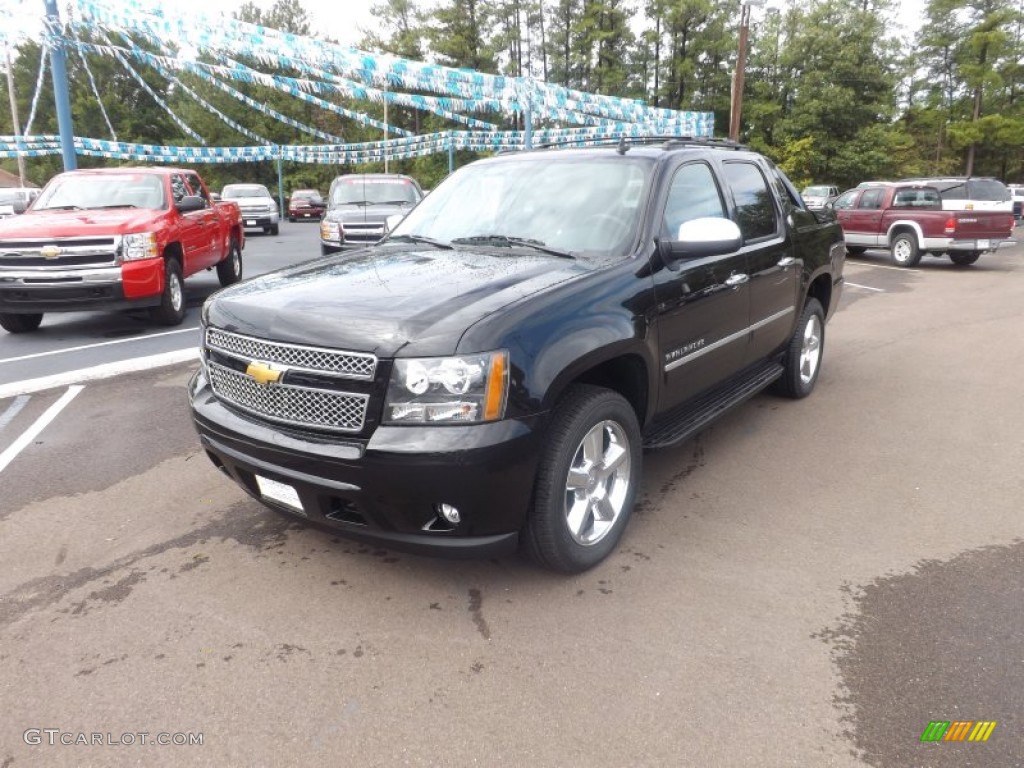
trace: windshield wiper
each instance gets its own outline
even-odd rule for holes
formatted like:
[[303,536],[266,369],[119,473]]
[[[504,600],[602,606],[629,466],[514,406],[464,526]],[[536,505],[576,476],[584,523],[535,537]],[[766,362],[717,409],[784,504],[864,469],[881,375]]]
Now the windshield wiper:
[[77,205],[69,204],[70,205],[47,206],[44,208],[40,208],[37,210],[86,210],[82,207]]
[[378,204],[385,205],[410,205],[411,201],[403,199],[399,200],[394,200],[378,201],[377,205]]
[[139,206],[132,204],[124,203],[119,204],[111,204],[99,206],[92,208],[96,210],[101,209],[132,208],[138,208]]
[[453,239],[451,242],[455,244],[470,244],[491,245],[512,247],[513,246],[526,247],[563,258],[573,259],[577,258],[571,252],[547,246],[544,242],[536,239],[511,236],[499,234],[489,234],[487,235],[478,235]]
[[387,242],[399,242],[403,241],[428,244],[443,249],[453,249],[452,245],[443,241],[424,236],[411,234],[400,234],[388,238]]

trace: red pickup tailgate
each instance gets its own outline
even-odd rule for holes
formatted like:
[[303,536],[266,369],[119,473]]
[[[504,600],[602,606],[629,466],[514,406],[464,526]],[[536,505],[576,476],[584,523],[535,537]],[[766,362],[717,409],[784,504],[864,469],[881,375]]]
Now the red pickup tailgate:
[[[1014,222],[1012,213],[989,211],[976,211],[960,211],[950,212],[950,217],[946,224],[946,234],[957,239],[988,239],[999,240],[1011,237]],[[955,225],[954,231],[950,232],[951,225]]]

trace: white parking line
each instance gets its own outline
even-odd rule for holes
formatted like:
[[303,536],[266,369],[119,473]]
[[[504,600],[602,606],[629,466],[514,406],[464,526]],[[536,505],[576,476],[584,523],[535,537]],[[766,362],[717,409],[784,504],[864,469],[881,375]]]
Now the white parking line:
[[65,348],[7,358],[0,359],[0,364],[8,363],[37,358],[119,344],[126,343],[184,333],[196,333],[200,328],[196,327],[181,329],[138,336]]
[[0,432],[4,429],[24,407],[30,399],[28,395],[21,395],[14,400],[7,409],[0,417]]
[[895,271],[916,273],[922,271],[914,268],[903,267],[865,262],[857,262],[847,259],[845,263],[846,266],[858,266],[868,268],[878,268],[896,270]]
[[38,378],[13,382],[0,386],[0,399],[65,386],[76,383],[113,377],[121,374],[140,371],[190,361],[198,358],[198,348],[191,348],[99,365]]
[[844,284],[847,286],[878,292],[885,292],[884,289],[873,287],[851,282],[852,281],[844,281]]
[[85,387],[76,385],[69,387],[67,391],[37,419],[34,424],[0,455],[0,473],[4,470],[18,454],[38,436],[47,425],[53,421],[56,417]]

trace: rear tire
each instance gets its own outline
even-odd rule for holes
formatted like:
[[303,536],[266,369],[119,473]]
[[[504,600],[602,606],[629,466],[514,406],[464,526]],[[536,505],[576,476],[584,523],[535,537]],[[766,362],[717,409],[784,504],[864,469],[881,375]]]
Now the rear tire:
[[890,246],[891,254],[893,262],[898,266],[908,268],[916,266],[919,262],[921,258],[921,254],[919,250],[915,236],[904,232],[897,235]]
[[232,236],[230,241],[229,252],[226,258],[217,264],[217,275],[221,286],[225,287],[239,281],[242,276],[242,255],[237,238]]
[[856,256],[862,255],[867,250],[866,247],[856,246],[846,246],[846,250],[848,254]]
[[186,307],[184,287],[180,264],[175,258],[167,258],[165,262],[165,284],[160,305],[151,309],[151,317],[158,324],[168,326],[174,326],[182,323],[186,313]]
[[642,474],[642,448],[640,431],[635,411],[622,396],[611,390],[589,385],[572,386],[556,407],[540,460],[532,505],[522,535],[523,547],[529,556],[543,566],[566,573],[578,573],[596,566],[616,548],[631,515]]
[[948,254],[954,265],[961,266],[968,266],[973,264],[981,257],[981,252],[976,251],[974,252],[951,252]]
[[36,330],[40,325],[44,315],[40,313],[24,314],[0,313],[0,327],[12,334],[28,333]]
[[793,399],[800,399],[810,394],[813,390],[820,372],[824,349],[825,331],[824,311],[819,301],[814,298],[808,298],[801,317],[787,346],[783,360],[784,372],[781,378],[775,382],[773,389],[776,393]]

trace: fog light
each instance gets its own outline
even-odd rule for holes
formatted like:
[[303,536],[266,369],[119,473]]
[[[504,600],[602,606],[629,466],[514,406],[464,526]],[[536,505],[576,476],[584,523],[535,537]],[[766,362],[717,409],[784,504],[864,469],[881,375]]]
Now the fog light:
[[437,505],[437,509],[440,515],[447,521],[453,524],[456,524],[460,522],[461,518],[459,511],[454,507],[445,503]]

